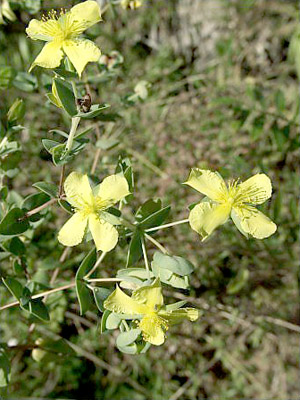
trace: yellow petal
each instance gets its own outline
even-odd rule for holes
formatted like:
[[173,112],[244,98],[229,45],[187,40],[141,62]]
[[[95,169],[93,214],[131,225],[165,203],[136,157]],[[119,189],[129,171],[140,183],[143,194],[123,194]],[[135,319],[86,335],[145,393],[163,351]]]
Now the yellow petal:
[[66,246],[74,246],[78,244],[82,241],[87,223],[87,218],[79,212],[73,215],[63,226],[59,232],[58,239],[60,243]]
[[92,196],[93,196],[91,187],[89,183],[88,176],[77,172],[73,172],[69,174],[65,181],[64,186],[65,193],[67,197],[67,201],[73,206],[77,208],[83,208],[86,204],[91,202]]
[[132,297],[134,299],[140,303],[145,304],[149,309],[156,310],[162,306],[163,305],[163,301],[162,290],[160,282],[158,278],[151,284],[153,285],[149,286],[145,286],[138,289],[133,292]]
[[106,177],[103,181],[99,186],[98,196],[102,199],[110,201],[113,204],[119,201],[125,197],[130,194],[129,189],[128,183],[125,177],[121,175],[113,175]]
[[189,176],[188,180],[183,183],[192,187],[201,193],[205,194],[207,196],[211,199],[215,201],[219,201],[223,199],[224,195],[227,195],[227,190],[226,185],[222,177],[218,173],[208,170],[204,170],[196,168],[193,168]]
[[164,343],[165,337],[165,333],[163,329],[163,326],[167,330],[167,325],[164,320],[157,315],[153,313],[154,314],[148,314],[140,321],[139,326],[142,332],[144,340],[147,341],[152,344],[158,346]]
[[160,315],[168,322],[168,325],[172,325],[177,324],[181,322],[185,319],[189,319],[191,321],[196,321],[199,317],[199,312],[197,309],[191,308],[181,308],[183,309],[179,309],[171,311],[160,311],[159,314]]
[[73,34],[78,35],[91,26],[102,20],[101,16],[100,7],[96,1],[86,1],[72,7],[69,13],[67,13],[69,21],[69,28]]
[[275,233],[277,227],[275,223],[273,222],[266,216],[254,207],[248,206],[246,207],[235,207],[232,209],[231,216],[235,224],[240,231],[244,234],[249,234],[258,239],[262,239],[266,238]]
[[63,52],[61,49],[61,43],[57,41],[53,41],[45,44],[45,45],[32,64],[29,70],[29,72],[37,65],[44,68],[51,68],[53,69],[59,66],[62,58],[63,56]]
[[89,217],[89,228],[96,246],[97,250],[101,250],[104,252],[108,252],[113,249],[116,245],[118,241],[118,232],[114,226],[107,222],[101,219],[95,214],[91,214]]
[[244,182],[238,185],[238,191],[236,196],[240,197],[243,201],[252,204],[261,204],[271,197],[272,191],[272,186],[270,178],[264,174],[256,174]]
[[146,307],[140,304],[136,301],[126,294],[117,286],[114,292],[105,300],[104,304],[104,308],[113,312],[117,313],[121,313],[131,315],[141,314],[143,315],[146,311]]
[[189,217],[189,221],[192,228],[202,236],[203,240],[211,234],[216,227],[225,223],[229,217],[231,206],[227,204],[219,204],[213,203],[209,201],[205,201],[196,205],[191,211]]
[[31,20],[27,28],[26,27],[26,32],[29,37],[34,40],[37,40],[50,41],[62,32],[59,24],[57,20],[53,19],[50,19],[46,21],[39,21],[35,19],[34,19],[32,20]]
[[100,50],[92,41],[85,39],[74,39],[70,40],[65,40],[63,43],[63,49],[69,59],[75,68],[80,77],[84,69],[88,62],[94,62],[98,61],[101,54]]

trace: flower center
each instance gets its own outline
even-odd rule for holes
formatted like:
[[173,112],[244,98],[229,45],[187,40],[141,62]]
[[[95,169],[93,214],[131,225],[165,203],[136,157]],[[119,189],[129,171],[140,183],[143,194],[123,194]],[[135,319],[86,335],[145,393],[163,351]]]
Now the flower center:
[[101,211],[105,210],[106,209],[110,206],[110,204],[109,200],[105,200],[98,196],[92,196],[89,202],[81,197],[76,199],[76,200],[79,205],[79,207],[77,207],[77,211],[79,211],[86,217],[90,215],[91,214],[95,214],[99,215]]

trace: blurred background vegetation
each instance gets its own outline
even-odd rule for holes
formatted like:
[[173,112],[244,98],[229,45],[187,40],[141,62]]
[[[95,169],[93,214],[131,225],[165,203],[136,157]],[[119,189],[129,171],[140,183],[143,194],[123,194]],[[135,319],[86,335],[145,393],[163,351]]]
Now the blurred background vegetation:
[[[274,190],[272,200],[263,208],[278,225],[277,233],[263,241],[244,238],[229,222],[203,244],[189,226],[181,225],[160,232],[160,240],[172,253],[185,257],[196,265],[189,291],[166,292],[168,303],[188,296],[190,303],[202,310],[202,317],[195,323],[187,322],[170,330],[165,346],[151,348],[145,355],[131,356],[117,352],[112,334],[99,334],[100,315],[96,307],[80,318],[75,290],[61,292],[46,299],[51,311],[51,322],[47,324],[30,319],[18,307],[0,312],[0,340],[11,344],[12,377],[8,392],[13,398],[29,397],[33,398],[165,400],[188,399],[299,399],[299,328],[298,291],[299,219],[297,201],[299,185],[299,89],[295,67],[288,59],[289,42],[299,23],[298,1],[288,0],[167,0],[145,0],[142,8],[132,11],[115,7],[104,14],[104,22],[90,29],[88,34],[106,54],[118,50],[124,61],[103,78],[100,66],[90,64],[86,78],[94,102],[108,102],[119,116],[114,122],[99,122],[86,149],[69,168],[86,172],[92,167],[97,141],[102,134],[112,134],[119,144],[108,151],[101,150],[94,174],[100,179],[113,171],[120,154],[131,158],[136,179],[136,194],[130,207],[135,211],[140,203],[153,196],[172,206],[170,222],[188,217],[188,204],[199,201],[199,194],[180,184],[187,179],[190,168],[195,166],[217,170],[226,178],[246,178],[261,171],[271,176]],[[17,96],[25,101],[26,113],[20,124],[25,127],[16,134],[23,149],[1,164],[2,170],[11,171],[5,178],[16,196],[25,196],[36,191],[31,185],[38,181],[59,182],[59,172],[40,143],[42,138],[57,138],[49,129],[67,129],[66,121],[61,112],[51,105],[43,106],[51,75],[39,70],[24,76],[42,44],[28,40],[24,29],[30,19],[51,8],[70,7],[75,1],[11,1],[17,19],[0,27],[0,66],[11,66],[16,72],[8,88],[3,84],[0,102],[2,119]],[[67,216],[61,209],[53,208],[47,212],[27,247],[27,274],[48,288],[52,272],[60,266],[58,279],[61,284],[70,282],[90,244],[83,244],[70,251],[63,263],[59,261],[64,248],[57,241],[57,231]],[[78,354],[34,361],[30,345],[41,337],[63,337],[77,346]],[[99,273],[101,277],[111,276],[126,263],[126,247],[106,256]],[[1,260],[0,273],[3,277],[13,270],[16,256]],[[7,290],[0,286],[1,306],[10,301]],[[133,94],[146,86],[145,100],[135,101]]]

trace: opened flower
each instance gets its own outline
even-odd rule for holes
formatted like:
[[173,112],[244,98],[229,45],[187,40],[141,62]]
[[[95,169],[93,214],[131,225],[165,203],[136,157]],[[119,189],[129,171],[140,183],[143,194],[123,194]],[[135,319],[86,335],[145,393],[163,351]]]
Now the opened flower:
[[41,21],[35,19],[31,20],[25,31],[32,40],[41,40],[47,42],[29,69],[31,70],[37,65],[46,68],[55,68],[59,66],[64,54],[67,56],[74,66],[79,76],[81,76],[83,70],[88,62],[97,62],[101,53],[99,48],[91,41],[86,39],[80,38],[80,34],[93,25],[102,20],[99,6],[96,1],[89,0],[72,7],[70,11],[66,11],[62,10],[59,15],[54,9],[46,17],[44,16]]
[[144,340],[154,345],[160,345],[164,343],[165,337],[165,333],[171,325],[179,323],[186,318],[192,321],[198,320],[199,314],[198,310],[191,308],[172,309],[168,311],[168,306],[164,306],[161,285],[158,278],[149,286],[145,286],[138,289],[133,292],[131,297],[126,294],[117,286],[116,290],[105,300],[104,305],[106,309],[116,313],[125,314],[127,319],[134,319],[142,333]]
[[122,175],[112,175],[105,178],[101,184],[92,190],[87,176],[76,172],[72,172],[65,181],[64,188],[66,195],[66,200],[71,204],[75,211],[75,213],[65,224],[61,229],[58,235],[59,242],[66,246],[74,246],[82,242],[87,226],[91,233],[97,249],[106,252],[110,251],[116,246],[118,239],[118,231],[113,225],[105,220],[105,210],[119,201],[129,194],[129,190],[127,180]]
[[244,182],[234,181],[230,181],[227,186],[222,177],[216,172],[194,168],[191,172],[188,179],[185,183],[207,196],[191,210],[189,217],[189,221],[192,228],[201,235],[203,240],[207,238],[218,226],[224,224],[230,216],[239,231],[247,237],[250,235],[258,239],[262,239],[270,236],[276,231],[277,227],[271,220],[253,206],[261,204],[271,197],[272,189],[271,181],[267,175],[263,174],[256,174]]

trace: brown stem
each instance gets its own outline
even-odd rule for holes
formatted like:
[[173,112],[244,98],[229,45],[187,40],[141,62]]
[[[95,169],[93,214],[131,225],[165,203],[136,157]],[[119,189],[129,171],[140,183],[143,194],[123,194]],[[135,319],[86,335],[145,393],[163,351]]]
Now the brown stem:
[[[32,296],[31,299],[35,299],[43,297],[56,292],[74,287],[75,286],[75,282],[72,282],[72,283],[53,289],[49,290],[39,294]],[[4,310],[5,309],[10,308],[14,306],[19,305],[19,301],[15,301],[15,302],[10,303],[1,307],[0,306],[0,311]]]
[[28,211],[23,218],[27,218],[41,211],[51,205],[55,203],[57,200],[58,199],[54,198],[48,201],[40,206],[35,208],[35,209]]

